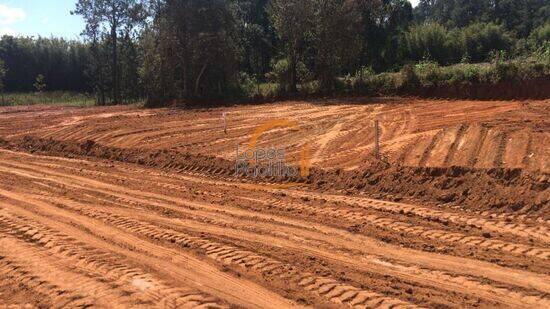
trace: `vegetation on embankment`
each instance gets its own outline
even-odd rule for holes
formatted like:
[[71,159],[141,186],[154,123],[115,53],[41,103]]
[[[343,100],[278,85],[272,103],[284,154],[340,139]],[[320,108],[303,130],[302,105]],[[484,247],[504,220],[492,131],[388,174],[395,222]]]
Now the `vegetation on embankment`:
[[17,93],[7,93],[0,96],[0,106],[36,105],[37,104],[53,104],[77,106],[93,106],[96,102],[94,96],[87,94],[64,91],[52,91],[50,92],[39,92]]
[[[92,93],[98,105],[129,103],[147,99],[149,106],[163,106],[184,102],[197,102],[204,106],[211,106],[217,101],[260,101],[312,95],[367,95],[387,94],[473,98],[519,98],[524,97],[547,98],[547,68],[550,57],[550,24],[548,20],[548,0],[500,1],[496,7],[492,0],[445,0],[423,1],[415,8],[407,0],[368,1],[360,0],[262,0],[211,1],[201,0],[177,1],[115,0],[96,1],[76,0],[72,14],[81,16],[85,23],[82,40],[67,40],[60,38],[25,37],[4,35],[0,39],[0,90],[10,93],[56,91]],[[41,103],[58,103],[58,99],[40,98]],[[18,96],[28,100],[22,104],[37,103],[34,97]],[[17,99],[12,99],[10,104],[19,104]]]

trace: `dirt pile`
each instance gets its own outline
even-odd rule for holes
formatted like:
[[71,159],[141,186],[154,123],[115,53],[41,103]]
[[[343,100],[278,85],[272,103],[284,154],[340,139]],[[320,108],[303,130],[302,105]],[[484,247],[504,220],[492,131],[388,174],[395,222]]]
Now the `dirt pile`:
[[[285,179],[266,178],[260,180],[270,182],[291,181],[304,182],[316,189],[327,191],[363,192],[378,198],[388,198],[396,201],[405,200],[416,200],[440,204],[450,204],[474,210],[484,210],[488,209],[519,213],[536,213],[546,218],[550,213],[550,175],[542,172],[533,172],[520,169],[495,168],[489,169],[476,169],[461,167],[440,168],[430,167],[407,167],[381,162],[373,163],[366,167],[352,171],[313,169],[307,178]],[[85,156],[169,169],[200,172],[212,175],[234,177],[234,162],[216,157],[165,150],[126,149],[103,146],[92,141],[78,142],[61,141],[24,136],[26,137],[7,141],[0,139],[0,147],[14,150],[68,157]]]
[[545,173],[528,172],[521,169],[507,169],[503,168],[483,169],[475,169],[460,167],[441,168],[429,167],[408,167],[379,164],[368,168],[352,171],[325,171],[319,170],[312,173],[312,184],[319,189],[335,189],[360,191],[375,195],[380,198],[391,198],[397,201],[404,199],[411,199],[429,202],[454,204],[474,210],[497,209],[507,212],[528,213],[538,213],[544,216],[550,215],[550,176]]

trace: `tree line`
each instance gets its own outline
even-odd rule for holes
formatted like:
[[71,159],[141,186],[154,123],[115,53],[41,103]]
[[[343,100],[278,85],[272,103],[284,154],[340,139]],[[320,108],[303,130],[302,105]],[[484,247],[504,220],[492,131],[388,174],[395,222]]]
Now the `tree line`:
[[446,65],[462,62],[484,62],[496,57],[512,57],[527,56],[542,48],[550,49],[550,4],[544,0],[422,0],[415,9],[407,0],[78,0],[72,13],[83,17],[86,26],[82,33],[83,41],[69,41],[53,38],[19,38],[4,36],[0,42],[0,57],[7,68],[4,84],[7,91],[31,91],[38,75],[43,75],[49,90],[87,91],[95,94],[99,104],[120,103],[146,98],[152,106],[187,99],[205,99],[247,96],[264,84],[274,84],[281,92],[296,93],[308,84],[315,84],[319,91],[330,93],[338,89],[338,79],[347,74],[361,74],[366,70],[375,72],[398,71],[406,64],[422,61],[431,61]]

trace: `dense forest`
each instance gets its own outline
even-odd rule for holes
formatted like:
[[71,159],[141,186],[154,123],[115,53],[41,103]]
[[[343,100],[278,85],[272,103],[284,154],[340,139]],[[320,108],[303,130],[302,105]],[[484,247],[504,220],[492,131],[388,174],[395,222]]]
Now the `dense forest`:
[[99,104],[123,103],[146,98],[153,106],[186,99],[237,98],[261,93],[261,88],[274,85],[279,93],[295,93],[314,86],[318,92],[330,93],[338,90],[340,81],[345,77],[384,72],[396,72],[411,64],[426,62],[442,65],[489,62],[498,59],[529,57],[535,54],[550,58],[550,3],[546,0],[422,0],[415,9],[407,0],[77,0],[72,14],[81,16],[86,24],[81,41],[69,41],[57,38],[38,38],[3,36],[0,42],[0,85],[8,92],[61,90],[94,93]]

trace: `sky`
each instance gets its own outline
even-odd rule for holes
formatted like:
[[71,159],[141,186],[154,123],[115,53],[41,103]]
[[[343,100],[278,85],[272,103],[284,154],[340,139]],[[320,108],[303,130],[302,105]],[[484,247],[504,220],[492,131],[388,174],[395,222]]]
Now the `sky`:
[[[8,34],[12,35],[35,36],[51,37],[49,36],[63,37],[67,39],[77,39],[84,27],[83,21],[80,16],[72,16],[69,12],[75,8],[75,0],[0,0],[0,35]],[[420,0],[411,0],[414,7]]]
[[0,35],[8,34],[12,35],[39,36],[37,35],[48,37],[52,36],[63,37],[70,39],[77,39],[84,28],[83,22],[80,16],[71,16],[70,11],[74,9],[76,0],[0,0]]

